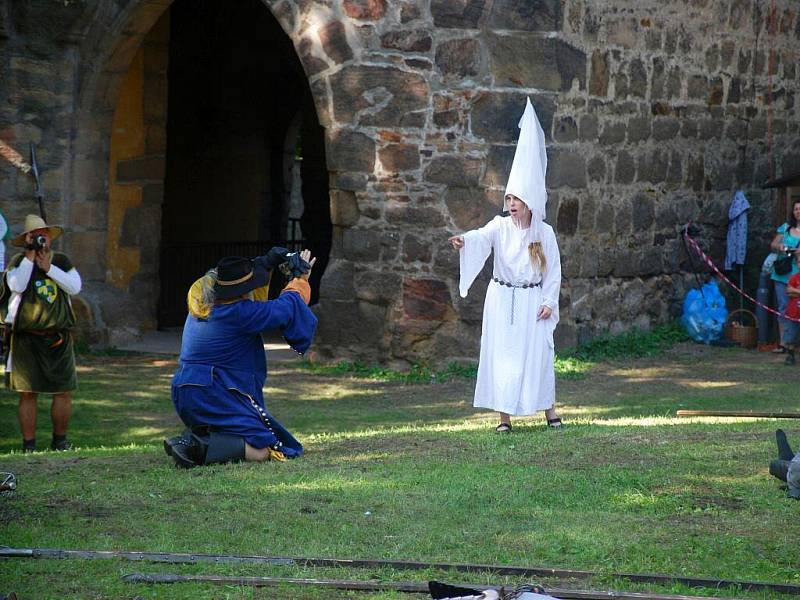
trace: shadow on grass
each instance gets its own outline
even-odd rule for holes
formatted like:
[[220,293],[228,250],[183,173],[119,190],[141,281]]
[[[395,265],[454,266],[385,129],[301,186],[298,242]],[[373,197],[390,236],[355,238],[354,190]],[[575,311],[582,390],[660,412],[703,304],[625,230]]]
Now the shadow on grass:
[[[786,398],[793,398],[796,387],[796,371],[782,366],[772,355],[682,343],[663,357],[596,365],[583,380],[557,382],[557,403],[566,419],[579,422],[645,424],[647,419],[657,417],[671,418],[681,408],[702,409],[791,411],[798,407],[787,406]],[[302,439],[321,435],[392,429],[409,425],[475,423],[488,428],[494,423],[492,413],[471,408],[474,382],[465,379],[435,384],[408,384],[367,380],[338,375],[311,374],[294,362],[272,363],[265,393],[269,410]],[[70,437],[77,446],[88,447],[156,443],[183,427],[174,413],[170,397],[170,380],[177,361],[146,355],[102,356],[82,355],[79,370],[80,387],[75,395]],[[0,392],[0,422],[10,424],[0,432],[0,454],[16,450],[20,443],[16,418],[17,396],[9,391]],[[41,445],[50,439],[49,398],[41,397],[37,433]],[[523,427],[536,427],[544,421],[540,415],[517,422]]]

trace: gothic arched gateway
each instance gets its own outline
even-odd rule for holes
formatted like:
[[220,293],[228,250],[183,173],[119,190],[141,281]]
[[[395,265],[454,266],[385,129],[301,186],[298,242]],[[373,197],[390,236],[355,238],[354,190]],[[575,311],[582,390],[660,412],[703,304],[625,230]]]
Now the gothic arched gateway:
[[319,258],[312,283],[315,301],[330,249],[331,233],[324,141],[308,82],[291,41],[267,7],[260,0],[177,2],[140,2],[127,14],[117,15],[117,25],[123,24],[109,58],[101,52],[85,75],[89,83],[81,99],[92,102],[83,109],[78,139],[91,134],[102,141],[85,160],[108,164],[108,203],[96,207],[106,212],[104,281],[86,289],[114,342],[143,328],[178,326],[184,321],[186,287],[224,254],[257,255],[272,245],[309,246]]

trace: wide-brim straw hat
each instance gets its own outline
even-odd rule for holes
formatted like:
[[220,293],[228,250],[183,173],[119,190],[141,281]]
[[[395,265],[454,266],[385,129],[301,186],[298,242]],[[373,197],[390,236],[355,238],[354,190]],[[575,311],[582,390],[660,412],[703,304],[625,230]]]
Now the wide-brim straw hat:
[[241,296],[255,289],[266,285],[270,275],[267,270],[257,265],[252,260],[242,257],[232,256],[223,258],[219,261],[216,267],[217,278],[214,287],[214,294],[215,300],[230,300]]
[[14,238],[11,243],[15,246],[21,247],[25,247],[25,239],[27,234],[35,230],[44,229],[48,230],[48,234],[51,242],[60,237],[63,232],[63,227],[56,225],[47,225],[43,218],[37,215],[30,214],[25,217],[23,232]]

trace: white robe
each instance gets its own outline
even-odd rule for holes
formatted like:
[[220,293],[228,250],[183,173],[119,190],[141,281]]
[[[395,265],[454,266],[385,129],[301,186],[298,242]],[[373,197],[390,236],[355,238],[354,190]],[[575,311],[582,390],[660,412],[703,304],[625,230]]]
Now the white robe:
[[[498,216],[483,227],[464,234],[464,246],[460,252],[460,295],[465,298],[469,288],[481,270],[492,249],[494,253],[493,279],[488,285],[484,307],[479,365],[474,400],[474,407],[487,408],[517,416],[531,414],[553,407],[555,400],[554,347],[553,332],[559,319],[558,303],[561,281],[560,254],[552,226],[543,222],[538,225],[547,266],[543,276],[533,267],[528,249],[534,231],[530,228],[519,229],[510,218]],[[541,282],[541,286],[526,288],[511,288],[495,282],[494,278],[516,285]],[[542,305],[550,307],[553,311],[549,318],[537,322],[536,315]]]

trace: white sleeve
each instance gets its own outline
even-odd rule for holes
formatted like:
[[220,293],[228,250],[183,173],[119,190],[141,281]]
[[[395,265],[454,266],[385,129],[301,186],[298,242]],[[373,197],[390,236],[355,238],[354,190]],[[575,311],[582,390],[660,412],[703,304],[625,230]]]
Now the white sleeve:
[[549,307],[556,314],[558,309],[561,283],[561,273],[560,254],[556,238],[552,229],[548,227],[543,242],[543,248],[546,260],[546,267],[542,282],[542,304]]
[[25,291],[30,280],[33,269],[34,263],[24,256],[21,263],[16,267],[7,272],[6,277],[9,288],[12,292],[21,293]]
[[55,281],[57,285],[70,295],[75,295],[80,292],[82,285],[82,281],[78,271],[74,268],[67,272],[64,271],[55,265],[51,264],[49,271],[47,273],[48,277]]
[[468,291],[475,279],[482,269],[493,248],[501,217],[496,217],[483,227],[463,234],[464,246],[460,251],[460,274],[459,291],[462,298],[467,297]]

